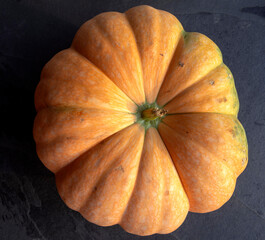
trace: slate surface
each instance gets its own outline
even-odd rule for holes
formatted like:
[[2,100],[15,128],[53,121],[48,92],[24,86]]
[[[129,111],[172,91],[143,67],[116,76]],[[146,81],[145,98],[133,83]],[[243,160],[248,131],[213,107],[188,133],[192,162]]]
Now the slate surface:
[[[238,239],[242,240],[265,239],[265,80],[265,0],[191,0],[137,1],[127,0],[100,1],[80,0],[0,0],[0,107],[1,118],[0,141],[0,239],[7,240],[41,239],[58,240],[63,239],[122,240],[137,239],[160,240]],[[249,163],[246,170],[238,179],[236,190],[230,201],[219,210],[208,214],[189,214],[183,225],[173,233],[166,235],[155,235],[143,238],[126,233],[118,226],[103,228],[85,221],[80,214],[68,209],[57,194],[53,175],[40,162],[35,152],[35,146],[32,136],[32,127],[35,114],[33,99],[34,90],[39,80],[40,71],[46,62],[57,52],[69,46],[76,31],[83,22],[104,11],[124,11],[139,4],[147,4],[170,12],[179,18],[186,31],[197,31],[205,34],[218,44],[223,54],[224,61],[230,68],[234,76],[240,102],[239,118],[246,129],[249,145]]]

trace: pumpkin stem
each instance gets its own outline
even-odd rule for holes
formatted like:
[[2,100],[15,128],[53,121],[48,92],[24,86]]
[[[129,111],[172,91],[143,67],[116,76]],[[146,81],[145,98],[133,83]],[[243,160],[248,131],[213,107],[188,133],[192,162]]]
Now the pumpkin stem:
[[142,111],[141,115],[144,120],[155,120],[155,119],[163,117],[165,114],[166,116],[167,110],[163,109],[155,108],[148,108],[150,109],[146,109]]

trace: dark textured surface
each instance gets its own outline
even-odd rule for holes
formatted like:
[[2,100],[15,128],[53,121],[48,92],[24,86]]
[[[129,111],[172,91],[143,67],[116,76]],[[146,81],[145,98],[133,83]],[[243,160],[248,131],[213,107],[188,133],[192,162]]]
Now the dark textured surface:
[[83,22],[102,12],[113,10],[122,12],[133,6],[145,4],[168,11],[177,16],[187,31],[195,31],[203,33],[210,37],[220,48],[223,54],[224,61],[230,68],[234,76],[241,106],[239,114],[239,118],[246,129],[249,145],[249,163],[246,170],[238,179],[236,190],[230,201],[217,211],[207,214],[189,214],[183,225],[176,231],[168,235],[155,235],[144,238],[155,240],[238,239],[242,240],[265,239],[265,78],[265,0],[194,0],[134,1],[130,0],[124,1],[119,0],[109,1],[71,0],[0,0],[0,96],[1,112],[0,149],[0,239],[6,240],[43,239],[55,240],[66,239],[90,239],[94,240],[103,239],[144,239],[124,232],[119,226],[103,228],[85,221],[78,213],[68,209],[57,194],[53,175],[42,165],[35,152],[35,147],[32,135],[32,127],[35,114],[33,99],[34,90],[39,80],[40,71],[45,63],[57,52],[69,46],[76,31]]

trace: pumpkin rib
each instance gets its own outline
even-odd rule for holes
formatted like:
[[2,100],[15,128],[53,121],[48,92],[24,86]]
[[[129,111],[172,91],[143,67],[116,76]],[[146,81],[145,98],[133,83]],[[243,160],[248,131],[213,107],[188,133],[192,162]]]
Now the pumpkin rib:
[[[86,109],[90,108],[107,109],[111,109],[116,111],[129,112],[135,112],[136,106],[126,94],[96,66],[86,58],[74,49],[70,48],[62,51],[55,55],[44,67],[41,74],[41,80],[37,87],[35,94],[35,104],[37,111],[38,111],[46,107],[74,107]],[[104,86],[106,91],[99,91]]]
[[[230,181],[232,185],[229,185],[229,192],[224,193],[222,188],[220,190],[221,203],[219,198],[215,200],[218,203],[213,204],[211,199],[209,202],[210,204],[206,206],[202,206],[197,203],[196,203],[197,205],[194,205],[194,201],[196,202],[196,197],[195,200],[194,197],[197,193],[191,190],[193,188],[189,189],[192,185],[191,183],[187,184],[184,183],[184,178],[189,179],[192,177],[190,176],[187,178],[188,177],[184,177],[183,172],[184,171],[183,166],[179,168],[177,165],[178,160],[176,159],[177,160],[173,161],[178,173],[179,173],[180,177],[181,180],[182,178],[182,183],[186,193],[190,201],[190,209],[189,211],[197,213],[205,213],[213,211],[218,209],[226,203],[231,197],[234,191],[236,183],[237,177],[236,173],[229,166],[223,162],[219,162],[224,168],[225,169],[230,172],[231,177]],[[212,186],[220,187],[218,184],[213,181],[209,182],[211,183],[210,192],[206,194],[210,196],[213,195],[209,193],[219,193],[215,191],[217,190],[212,190]],[[164,122],[164,124],[178,135],[182,142],[183,142],[184,137],[172,128],[166,124]],[[206,149],[209,154],[214,157],[214,153],[209,152],[208,149]],[[201,190],[205,190],[204,187],[207,187],[203,185],[203,188],[201,185]],[[189,139],[191,142],[195,142],[193,140]],[[165,145],[167,145],[166,142]],[[203,200],[206,201],[206,199]],[[168,150],[170,153],[169,149]]]
[[[128,230],[128,228],[124,226],[123,222],[128,222],[125,219],[127,211],[128,208],[130,207],[132,199],[136,192],[137,183],[139,182],[139,174],[141,167],[142,169],[143,162],[143,158],[142,160],[143,154],[143,153],[147,131],[145,131],[143,147],[142,150],[139,165],[137,175],[135,179],[135,182],[134,187],[128,202],[120,221],[120,226],[125,230],[126,228],[126,231],[133,234],[135,232],[134,230],[132,231]],[[141,233],[137,233],[137,235],[141,235],[144,236],[147,234]],[[155,232],[150,234],[154,234],[159,229],[157,229],[154,231]],[[161,214],[161,210],[160,208],[160,212]],[[150,235],[149,233],[146,235]],[[161,205],[160,207],[162,207]]]
[[[183,29],[176,44],[174,52],[171,58],[165,74],[162,82],[159,88],[155,101],[156,102],[158,103],[158,100],[159,94],[164,82],[165,82],[166,77],[168,74],[170,70],[170,68],[173,63],[173,59],[177,57],[179,57],[179,55],[180,55],[182,51],[180,51],[180,53],[178,53],[178,49],[181,48],[183,48],[182,44],[183,46],[184,42],[183,44],[182,41],[186,35],[187,34],[189,33],[187,32]],[[163,105],[160,106],[163,107],[167,104],[167,103]],[[182,38],[183,36],[183,39]]]
[[[172,59],[173,59],[179,45],[181,40],[181,33],[178,40],[176,43],[175,48],[170,60],[166,70],[162,81],[159,87],[155,100],[155,102],[157,102],[160,90],[162,86],[166,76],[170,68],[170,63],[171,65]],[[185,34],[185,30],[184,31],[183,29],[182,34]],[[164,107],[166,105],[165,103]]]
[[[75,164],[80,158],[81,160],[83,156],[87,155],[90,150],[100,144],[105,140],[107,139],[107,138],[105,139],[88,149],[79,156],[72,161],[70,162],[62,168],[55,172],[56,178],[56,180],[57,180],[57,176],[63,174],[64,171],[68,169],[67,168],[71,167],[71,165]],[[73,208],[73,206],[71,206],[61,197],[69,208],[70,208],[81,213],[81,211],[85,206],[91,197],[92,193],[92,191],[83,201],[78,208]],[[114,160],[101,174],[100,178],[98,179],[92,188],[95,188],[97,185],[107,172],[108,172],[109,168],[112,168],[116,163]],[[59,185],[58,181],[56,181],[56,185],[59,190],[58,183]],[[114,135],[115,133],[114,134],[108,137],[108,138]],[[59,192],[60,194],[60,191]]]
[[[98,27],[98,28],[101,32],[102,36],[103,35],[103,31],[99,23],[96,20],[96,23]],[[113,47],[110,40],[108,38],[104,38],[108,40],[109,47],[110,45],[112,49],[112,51],[116,51]],[[120,66],[124,65],[122,63],[122,59],[121,61],[120,55],[117,54],[119,61],[118,61],[120,64]],[[119,13],[125,16],[125,19],[127,20],[128,24],[129,22],[125,14],[123,13]],[[140,105],[138,104],[134,101],[134,100],[130,98],[136,105]],[[136,42],[136,44],[138,52],[139,55],[139,53],[138,46]],[[135,39],[134,31],[133,33],[132,29],[131,30],[132,32]],[[129,27],[131,28],[131,26],[129,23]],[[141,74],[142,76],[142,72],[141,70]],[[126,71],[125,74],[126,76]],[[126,95],[129,97],[127,94]]]
[[[107,175],[107,173],[112,171],[115,165],[117,165],[116,159],[114,159],[112,164],[106,169],[104,171],[101,175],[101,176],[94,186],[95,187],[97,186],[101,179]],[[133,125],[138,123],[135,123],[121,130],[120,131],[130,128]],[[117,134],[115,133],[109,137],[107,138],[111,138],[114,134]],[[102,141],[107,140],[105,139],[103,140],[101,141],[104,142]],[[144,141],[143,139],[143,143],[144,145]],[[140,153],[140,157],[141,159],[141,155]],[[140,161],[139,159],[139,163],[140,165]],[[80,207],[82,208],[85,206]],[[101,142],[99,143],[98,144],[102,143]],[[145,132],[144,135],[145,137]],[[139,170],[139,165],[138,168]],[[89,203],[89,200],[88,201]]]
[[[134,124],[114,134],[96,145],[83,155],[66,167],[60,170],[56,175],[56,184],[61,197],[69,207],[81,213],[87,220],[103,226],[109,226],[118,223],[119,216],[123,213],[123,208],[128,204],[123,200],[128,198],[128,192],[130,192],[134,183],[129,174],[134,174],[139,166],[140,156],[140,152],[139,147],[143,145],[144,130],[139,124]],[[123,140],[130,132],[134,136],[129,143]],[[111,204],[116,205],[117,200],[114,199],[120,194],[118,201],[121,201],[118,206],[111,206]],[[112,188],[109,194],[105,195],[105,188],[109,189],[110,184]],[[126,158],[127,153],[134,157],[134,159]],[[100,198],[107,198],[108,200],[100,203]],[[129,147],[131,143],[136,145],[131,148]],[[115,221],[111,216],[115,215]]]
[[139,172],[142,160],[141,162],[141,159],[143,151],[144,144],[145,142],[146,132],[145,130],[143,144],[141,152],[139,164],[135,180],[134,182],[134,186],[130,196],[127,203],[126,208],[125,208],[120,220],[119,224],[121,225],[119,226],[123,226],[121,224],[123,220],[125,214],[130,202],[133,195],[135,191],[137,181],[139,174]]
[[[213,152],[210,151],[206,148],[204,148],[206,147],[202,145],[201,142],[197,141],[194,141],[193,139],[186,137],[188,139],[193,142],[200,146],[206,150],[209,154],[213,155]],[[184,137],[178,132],[169,125],[167,123],[163,122],[163,124],[167,125],[170,129],[173,129],[171,130],[178,134],[181,138],[185,138],[185,137]],[[226,166],[230,168],[230,167],[226,162]]]
[[[143,140],[143,142],[140,155],[138,163],[138,166],[136,176],[134,181],[134,185],[133,190],[132,190],[127,202],[126,205],[125,209],[124,209],[120,219],[119,222],[121,222],[121,220],[125,211],[126,211],[128,204],[134,191],[136,181],[138,174],[139,169],[141,160],[141,156],[143,148],[144,143],[144,139]],[[109,167],[108,168],[104,173],[104,174],[101,175],[103,179],[106,176],[104,175],[108,173],[106,172],[111,172],[115,165],[116,165],[118,164],[114,161],[112,165]],[[96,187],[98,183],[99,183],[101,179],[99,179],[99,180],[95,185]],[[145,139],[145,134],[144,132],[144,137]],[[131,126],[126,127],[128,128]],[[84,207],[85,206],[81,207],[84,208]],[[89,202],[88,200],[87,202]]]
[[[142,56],[139,49],[139,45],[136,35],[135,30],[132,23],[130,19],[129,13],[128,11],[131,10],[139,8],[143,9],[143,7],[146,7],[156,11],[158,11],[158,10],[152,7],[143,5],[144,6],[137,6],[133,8],[130,9],[126,12],[124,14],[127,20],[134,35],[135,40],[136,42],[137,48],[141,61],[142,71],[143,79],[144,81],[144,72],[142,60]],[[146,93],[145,91],[145,102],[147,102],[147,98]],[[144,92],[145,90],[145,82],[143,83],[144,87]]]
[[181,24],[175,16],[167,12],[145,5],[134,7],[125,12],[125,13],[134,33],[142,63],[144,87],[145,92],[146,102],[153,103],[156,98],[173,56],[181,34],[183,28]]
[[[99,142],[94,144],[95,145],[90,146],[82,151],[77,155],[71,159],[68,163],[61,168],[55,171],[52,172],[55,174],[56,174],[73,163],[74,162],[79,158],[83,157],[82,156],[87,154],[87,152],[88,152],[94,147],[98,144],[99,144],[105,140],[106,139],[112,136],[117,133],[117,132],[115,132],[111,135],[106,137]],[[52,140],[53,141],[48,141],[44,143],[41,143],[41,145],[49,143],[49,145],[53,145],[59,141],[62,137],[58,137]],[[120,131],[124,129],[122,129],[118,131],[118,132]],[[47,168],[49,168],[45,165],[47,164],[44,164]],[[128,126],[124,128],[130,127]],[[36,142],[37,144],[39,143],[37,142]]]
[[[146,132],[146,136],[141,159],[138,176],[133,194],[120,225],[127,231],[135,234],[136,233],[143,236],[158,233],[166,234],[173,231],[178,228],[187,216],[189,203],[188,199],[171,158],[158,132],[155,128],[149,128]],[[150,151],[154,147],[154,152]]]
[[[239,103],[236,90],[235,85],[234,79],[230,70],[224,63],[222,63],[197,82],[194,83],[190,86],[179,93],[171,100],[164,106],[169,112],[169,114],[182,113],[186,113],[188,112],[182,111],[181,106],[177,103],[183,103],[190,95],[194,96],[200,89],[204,87],[206,92],[199,93],[199,99],[194,100],[195,104],[197,102],[204,104],[203,99],[204,95],[206,98],[210,94],[209,100],[216,98],[217,101],[213,103],[211,102],[214,108],[219,106],[220,111],[214,113],[229,114],[234,115],[236,118],[238,113],[239,107]],[[197,112],[195,109],[192,109],[193,105],[193,102],[187,104],[186,108],[189,108],[189,104],[191,108],[190,113]],[[227,75],[225,79],[223,79],[223,71]],[[199,109],[205,105],[198,105]],[[227,104],[225,109],[224,105],[219,104]],[[215,93],[219,95],[210,95]],[[224,109],[224,112],[221,112],[221,109]],[[215,84],[217,88],[213,88]],[[180,111],[176,110],[176,109],[180,108]],[[209,113],[214,111],[209,111],[206,109]],[[195,90],[197,86],[199,89]],[[209,86],[209,92],[207,91]],[[178,108],[175,107],[177,104]],[[197,111],[202,112],[204,111]]]
[[[171,62],[172,62],[172,58],[173,59],[179,45],[181,40],[181,35],[180,35],[178,40],[176,44],[176,46],[174,52],[171,57],[170,61],[167,67],[165,74],[161,83],[158,89],[157,94],[155,100],[155,102],[157,102],[159,93],[164,81],[165,81],[166,76],[169,70]],[[183,29],[183,33],[185,34],[185,32]],[[163,106],[160,107],[164,107],[166,104]]]
[[[132,114],[115,111],[104,111],[97,109],[70,109],[66,108],[66,113],[61,109],[50,109],[46,108],[38,112],[36,119],[35,117],[33,132],[34,137],[37,147],[37,152],[44,165],[53,172],[57,172],[62,167],[73,161],[83,153],[91,148],[104,139],[135,123],[135,118]],[[113,122],[109,124],[105,124],[107,127],[100,127],[100,123],[97,119],[97,126],[92,127],[92,114],[96,115],[99,117],[103,116],[110,118],[116,118],[120,117],[125,120],[118,125]],[[91,132],[90,137],[88,137],[88,130]],[[64,156],[59,152],[64,151]],[[61,160],[57,158],[61,155]],[[91,118],[88,118],[88,113],[91,117]],[[50,112],[50,116],[46,115]],[[70,131],[74,131],[72,135]],[[61,127],[56,128],[57,125]]]
[[[187,194],[183,185],[183,183],[179,175],[176,167],[172,159],[172,157],[169,152],[168,149],[165,144],[158,130],[156,128],[156,131],[161,142],[165,148],[169,156],[169,158],[172,164],[173,165],[176,172],[176,174],[183,190],[186,196],[187,202],[189,206],[189,200],[187,196]],[[164,207],[166,202],[165,199],[166,199],[166,195],[163,195],[162,202],[162,214],[161,221],[160,225],[161,225],[160,229],[156,232],[163,234],[167,234],[171,232],[172,232],[172,230],[164,232],[165,225],[164,227],[163,221],[165,217],[166,212]],[[164,179],[164,183],[166,179],[166,177],[165,172],[163,175]],[[186,215],[183,220],[182,222],[184,221],[187,215]],[[175,228],[173,231],[176,230]],[[180,226],[182,224],[181,222]],[[187,213],[188,215],[188,210]]]
[[[37,113],[41,113],[43,111],[47,111],[47,110],[55,112],[75,111],[81,111],[79,112],[86,111],[99,111],[99,109],[95,108],[89,108],[75,107],[69,106],[65,107],[61,106],[60,107],[50,106],[52,107],[48,107],[44,108]],[[134,113],[130,113],[126,112],[113,110],[107,109],[106,108],[106,112],[112,112],[113,114],[116,113],[123,113],[127,115],[135,115]],[[119,130],[119,131],[124,129],[135,123],[136,123],[136,117],[135,120],[129,125]],[[37,143],[40,142],[35,136],[34,139]],[[48,139],[47,142],[48,142],[55,139],[55,138],[51,139]],[[82,122],[86,119],[82,119],[80,121]],[[43,140],[43,134],[41,137],[41,140]],[[44,142],[45,144],[45,141]]]
[[[171,154],[161,135],[161,134],[157,128],[157,131],[160,137],[162,142],[163,142],[163,144],[165,147],[169,155],[172,162],[172,163],[175,167],[176,172],[179,177],[181,184],[182,188],[183,188],[186,195],[187,195],[186,189],[184,187],[183,181],[180,176],[178,171],[177,167],[176,167]],[[189,203],[189,199],[188,197],[188,201]]]
[[[203,114],[210,115],[215,114],[213,115],[219,114],[217,115],[225,116],[233,120],[240,128],[241,129],[237,131],[243,131],[241,132],[243,139],[242,141],[241,139],[238,141],[242,142],[243,149],[244,155],[248,156],[247,142],[243,142],[246,141],[247,141],[245,131],[242,125],[236,116],[228,114],[214,113],[210,113],[206,112],[208,113],[184,113],[187,114]],[[248,159],[244,156],[243,160],[242,158],[243,167],[241,166],[235,166],[229,165],[229,162],[225,161],[224,162],[227,167],[233,171],[236,176],[236,178],[243,172],[246,167]],[[188,136],[182,136],[182,134],[177,131],[170,126],[170,125],[163,121],[163,124],[167,125],[167,126],[180,136],[180,137],[188,139],[205,149],[206,151],[212,155],[216,152],[213,150],[211,151],[208,149],[199,141],[193,140],[195,139],[188,138]],[[236,134],[231,132],[232,135]],[[184,115],[182,114],[176,114],[179,115]],[[171,115],[176,115],[174,114],[173,114]],[[239,164],[239,163],[240,162],[236,163]]]
[[[93,64],[94,67],[99,71],[108,79],[128,98],[136,105],[137,105],[134,101],[134,100],[129,97],[122,89],[118,87],[116,83],[111,80],[103,71],[86,57],[79,52],[72,46],[71,45],[71,49],[77,53],[81,57],[92,64]],[[116,110],[114,111],[118,111],[120,110]],[[122,112],[124,111],[119,111]],[[127,113],[129,112],[124,112]]]
[[[130,22],[126,13],[122,13],[127,21],[127,22],[134,37],[134,39],[136,46],[137,51],[140,58],[141,72],[142,80],[143,88],[144,90],[143,74],[143,69],[141,57],[138,44],[137,45],[137,41],[135,33],[133,28]],[[135,102],[134,103],[138,106],[140,105]],[[146,101],[146,95],[145,97],[145,103]]]
[[[135,176],[133,187],[131,193],[129,194],[130,196],[126,200],[126,204],[123,205],[127,206],[124,208],[118,221],[115,223],[113,224],[118,224],[120,223],[122,218],[123,218],[124,213],[126,210],[130,201],[132,194],[133,194],[136,182],[136,178],[137,179],[140,166],[141,158],[142,153],[144,144],[144,140],[143,139],[141,146],[141,152],[139,158],[139,160],[137,166],[137,172]],[[99,183],[101,183],[108,174],[109,173],[116,169],[117,163],[115,160],[104,172],[94,186],[97,187]],[[85,208],[85,204],[80,210],[81,214],[82,213],[84,208]],[[89,198],[86,202],[89,203],[92,196],[90,196],[90,200]],[[145,132],[144,135],[145,137]]]
[[[162,137],[158,129],[157,130],[157,131],[159,135],[159,138],[160,136],[162,143],[163,141],[163,144],[167,150],[168,153],[172,162],[172,163],[175,167],[177,173],[181,182],[181,184],[186,194],[187,194],[185,189],[184,188],[184,187],[181,177],[180,177],[177,169],[174,163],[173,159],[169,150]],[[166,124],[163,122],[162,122],[162,123]]]
[[90,59],[87,57],[81,54],[81,52],[80,52],[72,45],[70,48],[77,52],[77,53],[88,61],[90,62],[100,71],[112,82],[114,82],[112,83],[116,85],[114,86],[117,86],[120,90],[121,91],[134,103],[137,105],[138,105],[135,101],[122,90],[108,75],[101,69],[94,63],[96,62],[92,62],[91,59]]
[[[158,90],[157,93],[155,100],[155,102],[157,102],[158,96],[163,83],[166,77],[169,70],[170,66],[171,63],[173,58],[174,58],[175,54],[180,43],[181,39],[182,36],[186,36],[184,35],[187,34],[183,28],[183,27],[180,22],[179,22],[177,18],[176,19],[181,26],[182,30],[177,41],[175,45],[174,50],[167,67],[163,78]],[[166,11],[160,10],[159,10],[160,13]],[[175,17],[174,15],[171,16]]]
[[[211,71],[219,66],[223,63],[223,59],[222,54],[218,46],[209,38],[203,34],[195,32],[185,32],[181,39],[181,44],[179,44],[179,48],[177,48],[174,56],[169,67],[167,74],[159,91],[157,100],[159,105],[164,106],[170,101],[178,94],[195,82],[197,82],[204,77]],[[186,64],[181,62],[183,58],[187,60],[191,64],[190,58],[191,52],[198,58],[201,54],[202,61],[204,61],[204,65],[202,67],[198,62],[200,61],[194,62],[197,64],[192,63],[192,67],[190,66],[185,71]],[[176,78],[172,77],[177,73],[182,74]],[[191,76],[190,80],[183,77],[187,74],[186,78]],[[190,47],[191,43],[198,45],[195,47],[191,45]],[[210,69],[208,65],[211,65]],[[179,68],[179,71],[175,70]]]
[[[101,174],[101,175],[94,185],[93,188],[96,188],[98,185],[106,176],[107,175],[113,171],[114,167],[118,166],[117,165],[116,159],[113,159],[113,162],[106,168],[104,170]],[[78,211],[82,212],[85,207],[85,206],[89,201],[90,203],[90,201],[93,196],[92,195],[92,191],[88,197],[87,195],[87,199],[84,202],[80,207],[78,210]],[[98,144],[102,143],[105,139],[98,143]],[[117,133],[114,133],[114,134],[109,137],[111,137],[115,134]],[[128,128],[131,126],[126,127]],[[90,150],[89,148],[88,152]]]
[[[113,45],[110,39],[108,39],[112,37],[108,34],[108,38],[104,33],[105,30],[104,30],[98,21],[102,15],[103,16],[109,13],[104,13],[98,15],[89,21],[93,21],[94,25],[97,26],[97,33],[101,35],[104,40],[104,44],[107,44],[108,48],[110,48],[112,53],[113,52],[117,54],[112,56],[116,59],[116,63],[119,64],[119,75],[121,75],[121,71],[123,71],[123,76],[127,76],[127,75],[132,72],[124,70],[127,68],[124,64],[124,60],[122,60],[119,51],[121,50],[116,49]],[[135,79],[140,79],[140,81],[136,83],[134,87],[139,90],[138,92],[138,96],[136,97],[140,98],[137,101],[133,98],[128,89],[126,92],[122,90],[122,86],[119,86],[115,80],[103,69],[102,70],[109,78],[111,80],[137,105],[141,104],[144,102],[145,96],[142,75],[143,75],[142,70],[142,66],[141,68],[140,75],[136,78],[134,77]],[[79,49],[80,47],[75,41],[79,33],[78,31],[72,43],[71,47],[75,49],[77,51],[82,55],[82,50]],[[99,68],[101,69],[101,68],[95,61],[97,60],[92,60],[90,56],[90,59],[86,53],[84,56],[85,57],[95,65]],[[128,27],[132,28],[131,27],[125,16],[125,14],[117,12],[113,12],[114,14],[118,14],[119,16],[123,16],[127,23],[128,23]],[[141,65],[140,56],[138,51],[138,56],[136,53],[136,55],[139,59],[140,67]],[[136,42],[134,38],[134,43],[136,47],[137,49],[138,47]],[[131,30],[131,35],[132,33],[135,39],[134,33]],[[88,23],[89,22],[87,22],[82,25],[84,25]],[[141,100],[139,100],[141,98],[144,98]],[[81,27],[80,29],[82,29],[82,26]]]
[[[158,13],[159,17],[160,22],[161,20],[161,16],[160,11],[154,8],[151,10],[153,10]],[[159,33],[161,32],[161,28],[159,24]],[[159,64],[159,70],[161,68],[161,64]],[[156,59],[158,59],[159,55],[158,56],[157,54]],[[146,98],[146,102],[149,102],[147,100],[147,96]],[[160,41],[161,39],[161,34],[158,35],[160,35]],[[162,81],[161,83],[160,87],[162,85]],[[157,82],[157,77],[156,80]],[[142,56],[141,57],[142,59]],[[145,87],[145,84],[144,85]]]
[[[104,170],[101,174],[97,181],[95,183],[92,188],[96,189],[100,182],[102,182],[102,181],[106,176],[107,174],[112,172],[115,167],[117,166],[117,162],[115,160],[117,159],[113,159],[113,162],[106,168]],[[79,208],[79,209],[76,210],[81,213],[82,213],[82,212],[85,208],[87,203],[88,204],[91,200],[92,197],[93,199],[92,193],[94,192],[91,192],[84,201]],[[99,145],[101,143],[100,141]],[[90,150],[89,148],[88,152]]]

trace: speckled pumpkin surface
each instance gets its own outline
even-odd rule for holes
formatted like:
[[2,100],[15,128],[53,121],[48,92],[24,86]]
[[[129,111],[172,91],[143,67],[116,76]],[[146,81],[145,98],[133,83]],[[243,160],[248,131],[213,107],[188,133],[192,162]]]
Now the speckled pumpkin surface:
[[46,167],[55,173],[58,192],[65,203],[71,208],[79,212],[89,221],[102,226],[119,224],[128,232],[139,235],[148,235],[156,233],[169,233],[180,227],[189,211],[203,213],[213,211],[221,207],[233,194],[237,178],[247,166],[248,153],[246,136],[243,128],[237,118],[239,104],[232,74],[223,62],[220,50],[208,37],[199,33],[185,32],[179,21],[170,13],[147,6],[137,6],[124,13],[112,12],[103,13],[84,23],[78,31],[70,48],[57,53],[44,67],[35,94],[35,105],[38,113],[34,125],[34,137],[39,157]]

